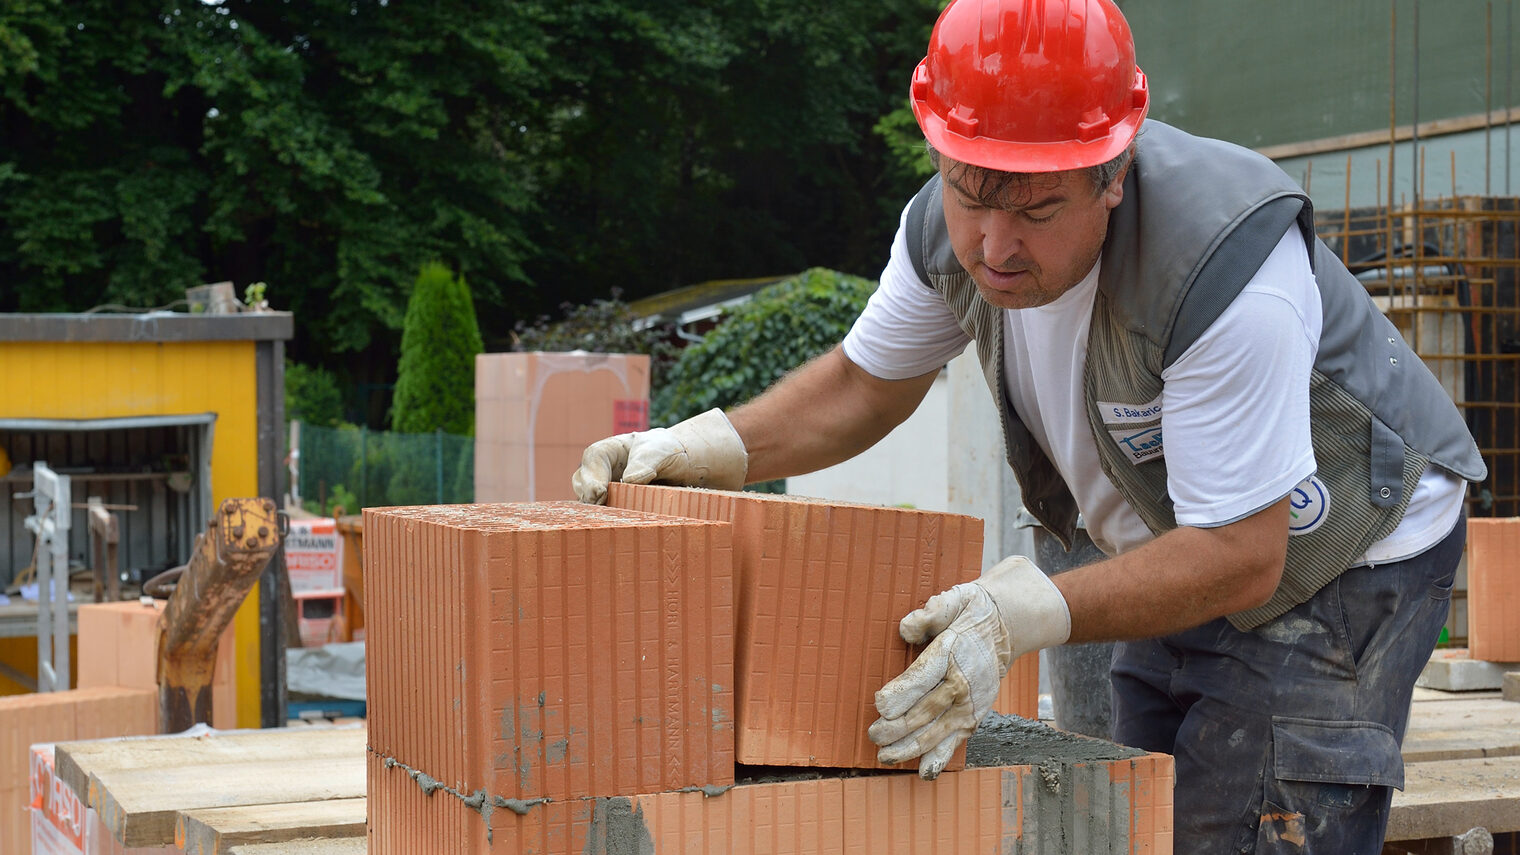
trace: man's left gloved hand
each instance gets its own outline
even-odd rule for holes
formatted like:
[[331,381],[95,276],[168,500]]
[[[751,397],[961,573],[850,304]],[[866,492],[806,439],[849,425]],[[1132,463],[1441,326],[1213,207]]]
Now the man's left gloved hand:
[[1028,652],[1064,643],[1070,635],[1070,614],[1064,597],[1047,576],[1025,557],[1013,556],[991,567],[976,581],[960,584],[931,598],[926,605],[901,619],[900,636],[911,645],[934,639],[908,668],[876,693],[875,704],[881,716],[869,729],[869,738],[879,746],[878,761],[896,763],[920,756],[920,777],[931,781],[943,770],[959,744],[973,732],[996,700],[1001,680],[1015,659]]

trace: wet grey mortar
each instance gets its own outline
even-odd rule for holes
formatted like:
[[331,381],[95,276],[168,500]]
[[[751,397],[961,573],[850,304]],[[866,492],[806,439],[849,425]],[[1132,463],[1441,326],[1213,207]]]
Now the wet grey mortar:
[[1016,765],[1046,766],[1060,764],[1115,761],[1143,756],[1145,752],[1105,741],[1059,731],[1037,721],[992,712],[988,715],[967,742],[966,765],[970,768]]
[[[1144,752],[1105,741],[1058,731],[1040,722],[992,712],[967,741],[966,764],[968,768],[1026,765],[1038,767],[1045,788],[1053,793],[1058,790],[1062,768],[1074,764],[1114,761],[1144,756]],[[596,806],[586,852],[613,855],[641,855],[652,851],[652,842],[640,811],[627,798],[595,799]],[[487,824],[488,841],[491,808],[499,806],[520,814],[547,800],[509,800],[479,792],[467,796],[392,758],[385,758],[386,764],[403,767],[429,796],[442,789],[480,813]],[[861,776],[883,773],[870,770],[824,770],[749,767],[738,775],[742,783]],[[693,788],[710,797],[721,794],[727,787]]]

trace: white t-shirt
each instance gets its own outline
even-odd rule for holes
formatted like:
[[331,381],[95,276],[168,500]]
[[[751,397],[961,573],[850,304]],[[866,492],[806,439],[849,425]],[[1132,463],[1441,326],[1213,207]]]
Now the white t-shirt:
[[[1322,323],[1320,302],[1301,233],[1290,228],[1238,297],[1162,375],[1164,386],[1159,401],[1118,403],[1160,407],[1169,492],[1178,525],[1207,528],[1237,521],[1293,493],[1316,469],[1309,426],[1308,377],[1316,356]],[[1111,556],[1152,540],[1149,530],[1101,470],[1082,390],[1087,340],[1099,269],[1097,265],[1079,284],[1045,307],[1004,311],[1006,378],[1013,409],[1071,488],[1094,544]],[[844,354],[870,374],[885,379],[905,379],[939,368],[962,351],[970,340],[937,293],[916,277],[901,227],[879,287],[843,342]],[[1412,556],[1435,544],[1456,522],[1466,490],[1462,480],[1433,466],[1424,475],[1398,528],[1356,563],[1384,563]],[[1115,441],[1124,433],[1125,413],[1110,410]]]

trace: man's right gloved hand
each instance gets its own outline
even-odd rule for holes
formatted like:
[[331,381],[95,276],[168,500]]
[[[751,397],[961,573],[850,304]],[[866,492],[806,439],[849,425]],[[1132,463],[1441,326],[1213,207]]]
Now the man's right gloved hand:
[[882,717],[869,727],[868,737],[880,746],[878,761],[889,764],[920,757],[920,777],[931,781],[944,769],[958,745],[973,733],[994,704],[1001,681],[1014,660],[1027,652],[1064,643],[1070,635],[1070,612],[1063,595],[1039,568],[1021,555],[999,561],[975,581],[960,584],[934,597],[899,622],[902,639],[913,646],[933,639],[908,668],[876,693],[875,704]]
[[572,487],[580,501],[598,504],[605,503],[608,482],[613,481],[639,484],[660,483],[738,491],[744,486],[747,469],[747,453],[742,440],[722,411],[716,408],[670,427],[617,435],[595,442],[584,451],[581,466],[572,477]]

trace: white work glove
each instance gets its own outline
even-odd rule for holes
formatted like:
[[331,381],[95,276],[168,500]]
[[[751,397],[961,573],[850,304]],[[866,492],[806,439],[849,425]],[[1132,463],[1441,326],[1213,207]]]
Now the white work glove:
[[747,470],[747,454],[742,440],[720,408],[715,408],[670,427],[616,435],[594,443],[585,450],[580,468],[572,475],[572,487],[582,502],[601,504],[605,502],[608,482],[615,481],[637,484],[659,483],[729,490],[742,490]]
[[881,717],[869,727],[869,738],[879,746],[878,761],[891,764],[921,756],[919,771],[921,778],[932,781],[946,766],[958,745],[972,734],[995,702],[1001,680],[1015,659],[1028,652],[1064,643],[1070,635],[1070,615],[1066,601],[1050,579],[1025,557],[1014,556],[997,563],[974,582],[962,583],[930,599],[925,606],[908,614],[900,623],[900,634],[907,643],[916,645],[934,639],[909,667],[875,694],[875,704]]

